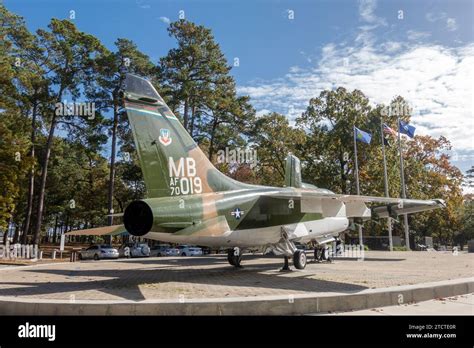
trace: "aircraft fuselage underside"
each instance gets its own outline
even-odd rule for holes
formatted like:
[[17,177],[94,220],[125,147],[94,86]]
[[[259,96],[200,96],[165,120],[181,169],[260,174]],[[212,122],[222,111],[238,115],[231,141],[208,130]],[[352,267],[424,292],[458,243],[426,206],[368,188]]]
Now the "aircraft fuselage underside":
[[278,243],[282,238],[282,231],[286,232],[288,240],[304,243],[311,241],[322,241],[338,235],[343,231],[347,229],[349,222],[347,218],[341,217],[334,217],[296,223],[292,224],[237,230],[230,230],[219,236],[207,236],[177,235],[172,233],[154,232],[150,232],[142,237],[146,238],[170,243],[189,244],[193,244],[214,247],[239,247],[243,248],[270,245]]

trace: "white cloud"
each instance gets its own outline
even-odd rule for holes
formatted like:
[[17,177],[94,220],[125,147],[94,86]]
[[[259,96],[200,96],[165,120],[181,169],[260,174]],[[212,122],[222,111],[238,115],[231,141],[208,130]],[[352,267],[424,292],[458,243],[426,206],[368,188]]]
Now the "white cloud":
[[171,21],[168,17],[162,16],[163,17],[159,17],[159,20],[166,24],[170,24],[171,22]]
[[[430,37],[430,33],[410,30],[406,33],[408,42],[388,41],[377,44],[373,31],[378,27],[387,25],[384,19],[375,15],[376,1],[359,1],[359,17],[365,24],[359,27],[353,43],[329,43],[322,47],[319,59],[313,58],[314,66],[310,68],[292,66],[284,76],[271,80],[259,80],[238,88],[238,93],[249,95],[259,115],[274,111],[287,115],[291,122],[305,110],[311,98],[319,96],[321,91],[342,86],[350,90],[359,89],[368,97],[373,104],[388,104],[395,96],[402,95],[414,109],[412,120],[418,134],[437,137],[443,135],[452,142],[453,150],[463,154],[459,166],[466,166],[466,158],[474,159],[474,117],[473,113],[474,89],[474,42],[453,48],[421,42]],[[457,26],[456,20],[442,13],[427,13],[426,18],[429,22],[443,21],[449,30],[456,30]]]
[[389,103],[395,96],[400,95],[406,98],[414,109],[412,122],[417,128],[417,134],[428,134],[436,137],[442,135],[446,136],[452,143],[455,150],[470,153],[474,152],[473,135],[474,128],[473,105],[473,95],[474,43],[456,48],[449,48],[438,45],[422,45],[387,42],[379,46],[363,45],[350,46],[329,44],[324,47],[318,64],[313,68],[292,68],[284,77],[268,81],[261,81],[238,88],[239,93],[250,95],[257,110],[270,110],[280,112],[293,118],[305,110],[310,98],[318,96],[322,90],[343,86],[350,90],[359,88],[374,103]]
[[377,4],[376,0],[359,0],[359,15],[362,21],[366,22],[367,23],[378,25],[385,25],[387,24],[385,20],[385,19],[376,16],[374,12],[376,8]]
[[359,0],[359,14],[360,20],[365,23],[358,27],[359,33],[355,39],[356,43],[360,43],[365,45],[369,45],[373,44],[375,40],[372,32],[380,26],[387,26],[387,23],[385,19],[375,15],[375,11],[377,4],[376,0]]
[[439,13],[432,12],[428,12],[425,16],[426,19],[430,22],[435,22],[439,20],[445,19],[447,16],[446,12],[437,12]]
[[399,50],[403,47],[402,43],[399,42],[389,41],[380,45],[381,49],[389,53],[391,53],[395,52]]
[[407,31],[407,38],[412,41],[417,41],[423,39],[425,39],[431,36],[431,34],[427,32],[423,32],[411,30]]
[[432,12],[428,12],[425,17],[429,22],[433,23],[439,21],[444,21],[446,25],[446,29],[449,31],[456,31],[458,28],[458,26],[455,18],[448,17],[447,13],[445,12],[440,12],[436,13]]
[[268,114],[269,114],[273,111],[266,109],[261,109],[256,112],[256,116],[260,117],[261,116]]
[[150,9],[151,7],[151,5],[145,3],[144,0],[136,0],[136,4],[142,9]]
[[446,27],[448,30],[449,31],[453,31],[457,30],[458,26],[456,22],[455,18],[447,18],[446,23]]

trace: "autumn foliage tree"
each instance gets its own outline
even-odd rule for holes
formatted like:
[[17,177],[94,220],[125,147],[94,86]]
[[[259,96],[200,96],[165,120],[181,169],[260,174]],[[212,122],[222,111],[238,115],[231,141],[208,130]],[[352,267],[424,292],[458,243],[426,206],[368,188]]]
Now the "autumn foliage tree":
[[[72,21],[52,19],[47,29],[29,32],[22,18],[11,13],[0,4],[0,209],[0,230],[14,229],[14,241],[28,242],[28,233],[32,232],[32,242],[37,244],[43,239],[57,241],[57,236],[69,230],[106,225],[106,214],[113,208],[123,211],[129,202],[145,196],[145,188],[126,114],[121,107],[120,89],[126,72],[132,72],[149,78],[197,142],[214,163],[218,152],[226,147],[257,150],[257,165],[220,163],[218,169],[239,180],[257,184],[282,186],[284,182],[286,157],[290,152],[301,158],[303,181],[340,193],[355,194],[353,126],[373,134],[371,145],[359,143],[359,167],[361,194],[384,196],[381,125],[382,121],[397,130],[397,118],[383,115],[384,105],[376,105],[360,90],[349,90],[343,87],[323,91],[309,100],[306,110],[292,124],[286,115],[270,112],[257,117],[250,97],[237,94],[237,86],[226,58],[210,29],[186,20],[179,20],[170,24],[168,32],[176,43],[165,56],[154,62],[131,41],[125,38],[117,39],[114,47],[107,49],[98,38],[81,31]],[[465,243],[472,235],[472,202],[463,197],[461,187],[463,176],[448,156],[451,145],[448,139],[417,135],[412,139],[402,138],[406,184],[408,199],[445,199],[446,208],[410,216],[410,228],[416,240],[424,236],[433,236],[438,243]],[[399,198],[401,190],[398,147],[395,139],[389,137],[386,152],[390,196]],[[97,110],[92,118],[65,117],[55,112],[56,104],[64,100],[94,102]],[[373,222],[365,222],[365,233],[381,235],[386,233],[384,225]],[[406,105],[407,101],[401,96],[395,96],[390,105]],[[402,234],[402,224],[395,223],[395,235]],[[410,112],[400,116],[406,123],[411,121]]]

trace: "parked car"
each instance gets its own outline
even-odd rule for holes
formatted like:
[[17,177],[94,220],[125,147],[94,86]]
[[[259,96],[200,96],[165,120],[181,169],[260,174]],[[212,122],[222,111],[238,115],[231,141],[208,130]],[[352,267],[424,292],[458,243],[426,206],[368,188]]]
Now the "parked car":
[[180,245],[182,246],[178,246],[179,254],[179,255],[184,256],[199,256],[203,255],[203,253],[202,249],[198,247],[194,247],[186,245]]
[[180,254],[180,250],[178,248],[174,247],[170,247],[165,250],[166,257],[167,256],[179,256]]
[[205,247],[207,246],[201,247],[202,246],[198,247],[202,249],[202,250],[203,255],[206,255],[211,254],[211,248],[209,247]]
[[117,249],[109,245],[93,245],[84,250],[79,251],[79,259],[81,260],[92,259],[96,260],[105,259],[116,259],[119,257],[119,253]]
[[159,244],[151,247],[150,252],[150,256],[159,256],[157,257],[165,256],[169,256],[169,252],[170,246],[169,244]]
[[[119,253],[120,257],[149,257],[150,255],[150,248],[147,243],[130,242],[122,245],[119,249]],[[128,252],[126,252],[126,248],[128,248]]]

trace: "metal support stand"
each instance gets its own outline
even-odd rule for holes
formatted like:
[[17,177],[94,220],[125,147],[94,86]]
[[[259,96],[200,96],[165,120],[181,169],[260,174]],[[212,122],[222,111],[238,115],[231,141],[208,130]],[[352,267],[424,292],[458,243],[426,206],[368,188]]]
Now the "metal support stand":
[[280,272],[290,272],[292,271],[289,266],[288,256],[284,256],[284,264],[283,268],[280,269]]

